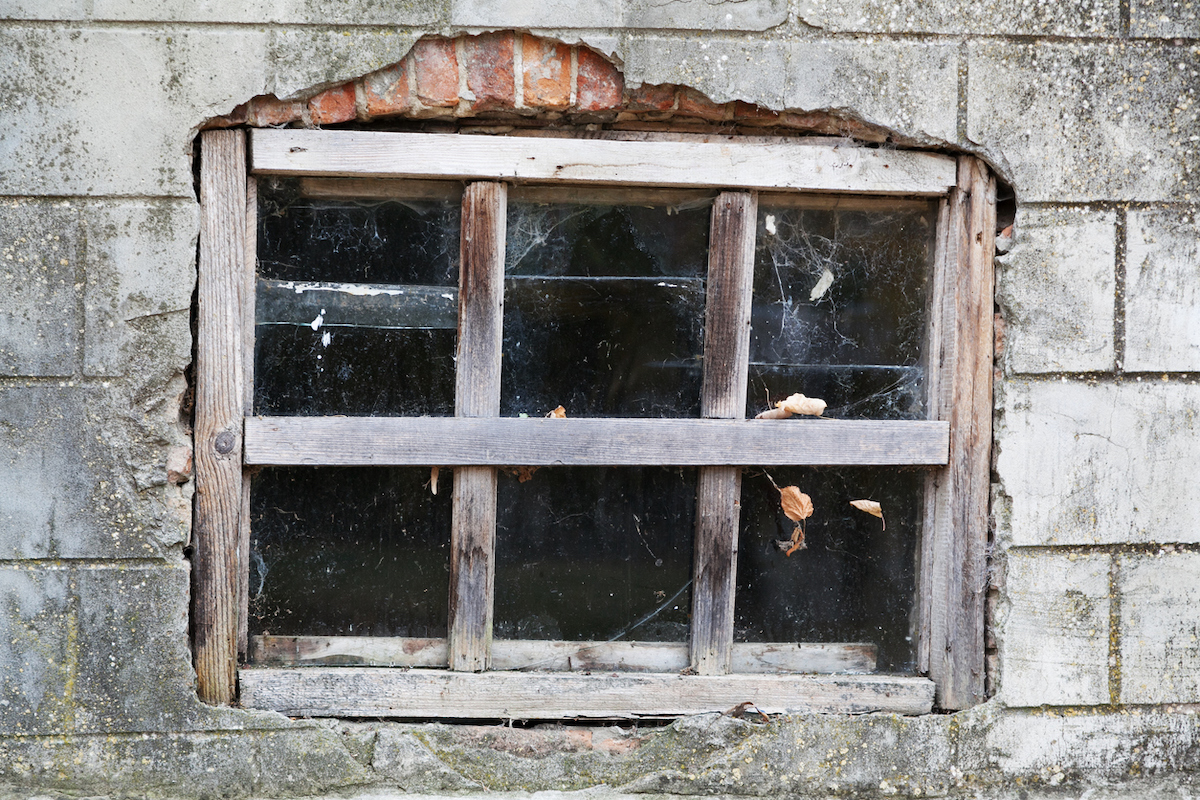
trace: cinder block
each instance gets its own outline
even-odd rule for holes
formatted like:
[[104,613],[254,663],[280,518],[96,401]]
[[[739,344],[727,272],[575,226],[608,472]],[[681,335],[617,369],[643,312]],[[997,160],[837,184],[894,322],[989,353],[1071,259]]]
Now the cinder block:
[[694,38],[674,37],[630,37],[625,58],[625,82],[630,86],[641,84],[675,84],[694,88],[719,104],[738,99],[778,108],[784,103],[784,88],[787,82],[788,54],[784,45],[776,42],[752,42],[714,38],[698,41]]
[[1200,619],[1200,552],[1175,552],[1169,549],[1156,555],[1126,555],[1119,558],[1121,702],[1137,704],[1190,703],[1200,702]]
[[86,18],[86,9],[85,0],[0,0],[0,20],[80,20]]
[[1109,577],[1111,556],[1105,554],[1072,556],[1044,553],[1009,553],[1001,618],[997,631],[1000,659],[1000,700],[1008,706],[1075,705],[1107,704],[1110,700],[1108,685],[1109,631]]
[[[894,129],[907,137],[937,141],[954,141],[957,136],[958,73],[959,63],[958,48],[950,44],[931,44],[873,39],[869,41],[799,41],[790,46],[784,108],[804,111],[848,109],[865,121]],[[760,80],[778,80],[768,72]]]
[[1092,2],[1025,3],[1020,0],[885,0],[800,0],[799,11],[800,19],[808,24],[828,31],[886,33],[908,32],[948,34],[1070,36],[1117,36],[1119,32],[1119,4],[1114,0],[1099,0]]
[[1134,37],[1159,38],[1200,38],[1200,4],[1193,0],[1130,0],[1130,35]]
[[997,41],[975,41],[968,45],[967,137],[1008,162],[1019,197],[1026,202],[1114,200],[1185,200],[1200,193],[1200,117],[1195,114],[1200,88],[1195,72],[1200,69],[1200,48],[1143,44],[1055,43],[1022,44]]
[[788,15],[788,3],[783,0],[683,0],[665,3],[660,0],[623,0],[622,26],[628,28],[647,28],[685,30],[742,31],[762,31],[786,23]]
[[1127,220],[1126,253],[1125,329],[1126,339],[1125,369],[1129,371],[1200,371],[1200,223],[1195,210],[1168,209],[1164,210],[1130,210]]
[[85,206],[83,214],[88,236],[84,323],[84,369],[86,375],[107,376],[130,375],[144,381],[154,376],[163,381],[182,370],[191,360],[190,308],[196,278],[195,264],[198,211],[194,201],[113,201]]
[[450,0],[450,24],[457,26],[509,29],[608,28],[620,27],[620,0],[589,0],[583,4],[566,0],[546,0],[540,3],[531,3],[526,0]]
[[395,64],[411,49],[420,34],[408,29],[391,27],[373,31],[368,35],[354,34],[346,30],[312,26],[273,29],[268,35],[270,72],[265,89],[258,93],[271,93],[282,99],[319,87],[330,87]]
[[5,91],[0,94],[0,115],[6,122],[0,129],[0,195],[133,195],[195,198],[190,158],[195,127],[208,118],[229,112],[236,104],[264,92],[266,33],[257,30],[205,31],[10,26],[0,29],[0,74],[5,75]]
[[261,24],[268,23],[334,25],[378,25],[395,26],[424,25],[437,22],[445,12],[446,3],[435,0],[380,0],[373,2],[345,2],[341,0],[273,0],[269,3],[248,3],[235,0],[93,0],[93,19],[120,21],[152,21]]
[[49,376],[68,376],[74,373],[79,345],[78,276],[82,274],[79,255],[82,249],[78,210],[68,202],[12,200],[0,202],[0,297],[4,298],[0,303],[0,375]]
[[996,467],[1010,510],[1002,519],[1001,533],[1017,545],[1073,545],[1200,541],[1200,507],[1185,500],[1194,494],[1200,444],[1200,387],[1193,382],[1127,380],[1121,383],[1011,380],[1005,384],[1002,417],[996,433],[999,452]]
[[1016,221],[1016,244],[1010,252],[998,259],[997,289],[1007,324],[1005,355],[1009,369],[1019,373],[1070,371],[1109,371],[1114,367],[1115,243],[1115,212],[1072,209],[1022,209]]

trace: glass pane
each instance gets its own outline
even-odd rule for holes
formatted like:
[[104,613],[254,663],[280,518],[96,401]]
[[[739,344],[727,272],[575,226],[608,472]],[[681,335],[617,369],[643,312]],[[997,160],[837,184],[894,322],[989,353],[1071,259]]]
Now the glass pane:
[[270,178],[259,182],[258,269],[255,356],[255,411],[262,414],[443,415],[453,414],[454,354],[457,323],[457,278],[461,205],[458,188],[449,184],[439,198],[415,200],[390,200],[318,197],[330,182]]
[[500,639],[687,641],[691,599],[690,584],[695,505],[696,470],[648,467],[644,468],[546,468],[529,475],[499,475],[494,635]]
[[767,203],[760,204],[756,245],[749,388],[747,412],[750,417],[796,391],[828,402],[826,416],[844,418],[915,419],[925,415],[922,347],[927,324],[926,291],[934,251],[935,205],[864,211],[802,208]]
[[[746,642],[860,642],[877,644],[880,671],[912,671],[915,653],[909,625],[915,596],[915,556],[922,511],[925,471],[913,469],[855,467],[851,468],[777,468],[768,473],[747,471],[743,479],[734,640]],[[806,548],[787,556],[785,550],[797,524],[782,513],[778,486],[796,486],[811,497],[814,511],[804,524]],[[851,500],[876,500],[882,505],[884,520],[850,507]]]
[[267,467],[253,478],[251,508],[250,633],[284,635],[351,635],[445,637],[447,630],[452,471],[442,469],[437,496],[429,490],[429,468]]
[[681,204],[652,206],[509,202],[504,321],[501,415],[543,415],[562,404],[569,416],[630,416],[679,417],[698,416],[710,200],[706,198]]

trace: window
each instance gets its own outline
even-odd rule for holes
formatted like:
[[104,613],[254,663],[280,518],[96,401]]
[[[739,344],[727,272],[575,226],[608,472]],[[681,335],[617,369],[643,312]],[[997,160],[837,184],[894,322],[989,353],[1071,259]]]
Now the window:
[[[982,700],[984,557],[990,443],[993,181],[977,159],[800,141],[640,141],[337,131],[258,130],[240,131],[204,134],[197,382],[194,648],[202,698],[231,701],[303,715],[520,718],[670,716],[753,702],[764,711],[923,711],[963,707]],[[806,522],[813,550],[787,557],[774,542],[789,535],[777,485],[807,490],[822,513]],[[832,419],[745,419],[795,391],[827,399]],[[888,526],[848,506],[854,499],[882,500]],[[543,416],[562,403],[567,419]]]

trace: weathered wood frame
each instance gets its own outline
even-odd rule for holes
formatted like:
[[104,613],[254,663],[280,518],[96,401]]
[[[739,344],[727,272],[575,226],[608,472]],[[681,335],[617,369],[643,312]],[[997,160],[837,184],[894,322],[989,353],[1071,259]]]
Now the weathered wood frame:
[[[666,716],[720,709],[751,699],[765,711],[928,712],[934,698],[946,709],[969,707],[983,697],[983,610],[991,432],[992,288],[995,182],[979,159],[831,144],[577,140],[360,132],[254,130],[249,170],[243,131],[204,132],[201,166],[202,225],[197,372],[194,648],[200,698],[226,704],[237,696],[237,656],[248,651],[245,630],[249,492],[243,464],[455,464],[450,638],[443,645],[419,646],[451,669],[408,672],[364,667],[242,669],[241,702],[293,714],[432,717],[587,717]],[[340,177],[347,186],[381,178],[464,179],[458,390],[454,419],[252,418],[255,206],[252,173]],[[516,420],[497,417],[506,186],[527,181],[543,186],[676,187],[715,191],[706,325],[722,333],[706,337],[702,417],[696,420]],[[490,669],[495,467],[501,465],[690,463],[701,467],[694,583],[690,676],[656,673],[609,677],[483,670]],[[941,197],[927,352],[929,422],[744,421],[743,414],[756,191],[784,192],[825,205],[861,205],[867,195]],[[931,465],[920,554],[916,628],[919,668],[932,679],[874,675],[810,676],[730,673],[762,659],[731,640],[740,466],[760,464],[852,464]],[[598,664],[627,663],[636,649],[639,668],[678,664],[680,648],[645,648],[637,643],[545,643],[552,659],[594,648]],[[860,663],[862,645],[827,645],[828,653],[800,648],[781,657],[789,669]],[[308,643],[306,652],[333,652],[365,665],[391,639],[368,645],[325,639]],[[503,669],[530,645],[497,642]],[[394,640],[391,652],[413,648],[411,640]]]

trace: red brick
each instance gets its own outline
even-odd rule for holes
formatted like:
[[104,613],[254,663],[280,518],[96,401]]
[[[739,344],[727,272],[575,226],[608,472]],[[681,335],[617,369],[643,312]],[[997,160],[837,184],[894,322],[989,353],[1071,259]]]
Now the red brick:
[[593,111],[615,109],[621,106],[624,87],[623,77],[614,65],[596,53],[585,47],[579,47],[578,52],[577,93],[577,107],[582,110]]
[[522,54],[523,64],[523,102],[525,107],[558,110],[566,109],[570,103],[570,47],[561,43],[543,40],[526,34],[523,38]]
[[784,127],[821,133],[836,133],[836,126],[832,125],[832,121],[828,114],[820,112],[805,113],[783,112],[780,116],[780,124]]
[[676,87],[672,85],[651,85],[643,84],[631,90],[625,107],[631,111],[669,111],[674,109]]
[[412,51],[416,77],[416,96],[423,105],[431,107],[446,107],[455,106],[458,101],[458,67],[454,41],[440,38],[426,38],[417,42]]
[[735,101],[734,105],[733,114],[734,118],[740,120],[777,120],[780,115],[776,112],[754,104],[746,103],[742,101]]
[[407,62],[402,60],[396,64],[365,76],[362,81],[365,109],[368,117],[382,117],[401,114],[411,109],[412,105],[410,98]]
[[720,121],[726,119],[726,109],[724,105],[718,105],[714,103],[705,95],[693,89],[683,88],[678,93],[678,105],[677,112],[681,115],[694,117],[714,121]]
[[478,111],[500,108],[513,108],[515,104],[514,69],[514,45],[512,33],[494,33],[464,38],[464,56],[468,88],[475,97],[471,107]]
[[353,83],[348,83],[325,91],[310,99],[308,105],[311,115],[311,121],[316,125],[333,124],[355,119],[356,115],[355,88]]
[[298,121],[302,118],[304,104],[299,101],[286,101],[280,100],[273,96],[259,96],[251,100],[248,115],[249,124],[256,127],[263,127],[283,125]]

